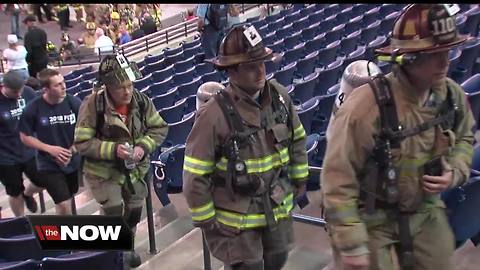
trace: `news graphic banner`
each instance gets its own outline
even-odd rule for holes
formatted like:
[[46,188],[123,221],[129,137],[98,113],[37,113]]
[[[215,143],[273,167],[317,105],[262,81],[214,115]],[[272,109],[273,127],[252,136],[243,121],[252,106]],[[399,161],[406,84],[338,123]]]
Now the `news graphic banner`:
[[28,218],[34,232],[40,245],[43,250],[93,250],[97,251],[110,250],[133,250],[133,237],[130,229],[121,216],[85,215],[58,216],[56,215],[29,215]]

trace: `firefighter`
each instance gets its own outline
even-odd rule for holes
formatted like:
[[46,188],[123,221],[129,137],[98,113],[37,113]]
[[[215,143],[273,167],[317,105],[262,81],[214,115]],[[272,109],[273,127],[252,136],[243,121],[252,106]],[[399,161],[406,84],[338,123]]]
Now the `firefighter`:
[[353,91],[337,112],[330,126],[330,139],[327,144],[321,179],[324,211],[337,265],[347,269],[395,269],[394,261],[398,261],[402,269],[426,269],[445,270],[454,269],[451,259],[454,251],[454,239],[445,212],[445,206],[440,197],[440,192],[464,183],[469,176],[472,156],[473,128],[474,121],[462,87],[446,76],[449,65],[449,50],[466,41],[467,37],[459,34],[455,22],[455,14],[459,5],[413,4],[406,7],[395,23],[389,45],[376,50],[380,60],[393,63],[392,72],[386,75],[380,74],[366,84]]
[[[100,64],[98,76],[99,81],[96,85],[92,94],[85,98],[80,109],[78,120],[75,132],[75,145],[80,153],[85,157],[84,170],[84,179],[94,198],[100,205],[105,215],[122,215],[134,234],[141,216],[144,200],[147,195],[147,187],[144,178],[148,171],[150,154],[162,143],[166,136],[168,129],[166,122],[161,118],[151,100],[144,94],[133,88],[132,82],[142,77],[136,63],[131,63],[122,55],[107,55]],[[141,263],[140,256],[135,252],[126,252],[124,263],[132,267],[138,267]]]
[[96,24],[93,22],[87,22],[85,26],[86,27],[86,31],[82,34],[82,37],[85,43],[85,46],[88,48],[94,48],[96,39],[95,36]]
[[221,91],[205,104],[197,112],[197,117],[186,143],[184,165],[184,192],[195,226],[202,228],[212,254],[224,263],[226,269],[281,269],[285,263],[293,243],[293,233],[291,213],[295,196],[303,195],[308,174],[305,132],[285,87],[274,80],[266,81],[264,61],[274,58],[272,50],[264,46],[260,35],[253,26],[247,24],[232,28],[221,43],[218,56],[211,61],[217,69],[227,71],[229,78],[229,83],[225,90]]
[[62,46],[61,44],[60,51],[60,58],[63,62],[70,59],[72,55],[73,55],[77,53],[76,46],[75,42],[72,40],[67,32],[63,32],[61,38]]
[[120,16],[118,12],[114,11],[113,11],[110,16],[111,20],[110,24],[108,27],[108,32],[106,33],[112,40],[114,44],[118,44],[119,43],[120,33],[120,28],[119,30],[120,22]]

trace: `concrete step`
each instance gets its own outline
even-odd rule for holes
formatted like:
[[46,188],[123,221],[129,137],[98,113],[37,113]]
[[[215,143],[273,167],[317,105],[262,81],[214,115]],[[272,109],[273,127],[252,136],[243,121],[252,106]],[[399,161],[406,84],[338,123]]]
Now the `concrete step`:
[[[152,256],[149,252],[149,242],[148,235],[144,239],[139,241],[135,241],[135,248],[141,257],[143,262],[147,262],[174,243],[193,230],[193,226],[192,224],[191,217],[187,216],[182,216],[168,224],[164,227],[159,230],[155,230],[155,234],[156,248],[158,253]],[[162,266],[161,269],[169,269]],[[201,247],[201,241],[200,243],[200,249]]]
[[[204,259],[203,248],[201,251],[197,252],[188,263],[177,269],[181,270],[203,270],[204,268]],[[221,261],[210,255],[211,267],[214,270],[219,269],[223,267],[223,263]]]
[[327,254],[328,253],[323,253],[303,247],[295,247],[290,253],[287,261],[285,265],[282,269],[285,270],[296,270],[300,269],[305,270],[319,270],[326,266],[331,260],[331,255]]

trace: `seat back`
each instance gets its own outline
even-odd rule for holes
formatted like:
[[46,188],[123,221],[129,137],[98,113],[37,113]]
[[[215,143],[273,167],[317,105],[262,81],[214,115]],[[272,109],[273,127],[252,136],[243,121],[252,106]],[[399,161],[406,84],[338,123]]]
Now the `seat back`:
[[72,270],[95,269],[102,269],[123,270],[123,257],[122,252],[114,251],[109,251],[107,252],[77,252],[70,254],[54,258],[50,257],[43,259],[42,264],[42,270],[62,270],[67,269]]

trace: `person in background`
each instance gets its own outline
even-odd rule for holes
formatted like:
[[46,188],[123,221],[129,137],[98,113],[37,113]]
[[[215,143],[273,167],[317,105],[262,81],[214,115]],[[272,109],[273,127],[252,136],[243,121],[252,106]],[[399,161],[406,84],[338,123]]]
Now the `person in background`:
[[187,11],[187,15],[185,19],[187,21],[197,18],[195,17],[198,17],[194,15],[194,10],[192,9],[188,9]]
[[72,40],[67,32],[63,32],[62,35],[61,40],[62,44],[60,48],[60,57],[62,61],[68,60],[70,59],[72,55],[76,53],[76,45],[74,41]]
[[94,48],[95,46],[96,37],[95,36],[96,24],[93,22],[87,22],[85,26],[86,30],[86,31],[82,33],[82,37],[85,43],[85,46],[88,48]]
[[54,202],[57,215],[67,215],[72,213],[71,206],[71,199],[78,190],[79,172],[81,158],[73,146],[75,126],[81,102],[79,98],[66,93],[66,88],[64,78],[57,70],[45,69],[38,73],[44,92],[26,107],[20,121],[20,138],[25,145],[38,150],[37,159],[37,168],[39,179],[39,186],[46,188]]
[[26,58],[28,65],[29,72],[30,76],[37,77],[37,73],[42,70],[46,68],[49,61],[47,50],[47,36],[46,32],[42,29],[35,26],[36,19],[34,15],[29,15],[24,19],[24,23],[27,25],[28,29],[27,33],[25,34],[24,45],[28,53]]
[[10,15],[11,29],[11,34],[15,34],[16,35],[18,39],[22,39],[21,35],[20,34],[20,29],[19,18],[20,14],[22,11],[22,7],[18,4],[6,4],[5,13]]
[[148,35],[156,32],[157,30],[157,26],[154,20],[151,15],[147,12],[146,12],[143,17],[144,21],[142,25],[141,24],[141,28],[145,33],[145,35]]
[[219,46],[221,40],[224,34],[225,29],[227,26],[227,15],[229,6],[225,4],[200,4],[197,6],[198,26],[198,30],[201,34],[201,41],[203,49],[205,53],[205,59],[211,59],[217,55],[217,50]]
[[16,71],[20,74],[23,80],[25,81],[29,78],[28,65],[26,61],[27,51],[23,45],[19,45],[18,42],[17,35],[13,34],[7,35],[7,40],[9,47],[3,51],[3,56],[7,61],[7,65],[9,70]]
[[59,24],[62,31],[67,31],[68,29],[74,27],[70,25],[70,14],[69,5],[67,4],[59,4],[57,8],[57,15],[59,20]]
[[102,28],[97,28],[95,35],[96,35],[95,47],[95,51],[97,54],[104,53],[112,52],[114,49],[114,44],[110,37],[106,36]]
[[120,33],[119,44],[121,45],[126,43],[132,40],[131,36],[130,35],[127,30],[127,28],[125,24],[122,24],[120,27]]
[[[32,194],[43,190],[37,186],[40,180],[36,169],[35,153],[34,149],[25,146],[20,140],[19,127],[20,118],[25,108],[31,101],[35,99],[36,95],[32,88],[25,86],[25,81],[19,73],[15,71],[8,71],[3,78],[3,86],[0,90],[0,132],[1,136],[0,145],[0,180],[5,187],[10,207],[15,217],[24,216],[24,202],[30,212],[35,213],[38,209],[37,204]],[[30,181],[29,185],[25,188],[22,173],[26,174]]]
[[33,6],[35,14],[38,18],[38,20],[40,23],[44,23],[44,21],[42,17],[42,14],[41,9],[43,9],[48,21],[53,21],[53,16],[51,6],[50,4],[34,4]]
[[143,37],[144,35],[145,37],[145,31],[140,28],[139,19],[137,18],[136,17],[133,21],[133,27],[132,25],[133,31],[131,34],[132,41],[133,40]]

